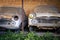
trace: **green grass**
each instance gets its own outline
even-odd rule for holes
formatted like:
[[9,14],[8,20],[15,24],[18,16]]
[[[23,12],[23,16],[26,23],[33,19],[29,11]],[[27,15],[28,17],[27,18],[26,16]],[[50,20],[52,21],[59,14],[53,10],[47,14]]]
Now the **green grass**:
[[54,36],[53,36],[48,32],[42,36],[38,36],[35,32],[30,32],[26,34],[25,34],[22,32],[18,33],[8,32],[5,34],[0,35],[0,40],[60,40],[60,37]]

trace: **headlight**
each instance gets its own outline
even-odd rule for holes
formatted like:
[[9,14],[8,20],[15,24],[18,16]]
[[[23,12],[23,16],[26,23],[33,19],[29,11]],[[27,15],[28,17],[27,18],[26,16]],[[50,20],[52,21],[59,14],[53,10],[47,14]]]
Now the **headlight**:
[[14,16],[14,20],[16,21],[20,18],[18,16]]
[[31,19],[35,17],[35,13],[33,14],[29,14],[29,18]]

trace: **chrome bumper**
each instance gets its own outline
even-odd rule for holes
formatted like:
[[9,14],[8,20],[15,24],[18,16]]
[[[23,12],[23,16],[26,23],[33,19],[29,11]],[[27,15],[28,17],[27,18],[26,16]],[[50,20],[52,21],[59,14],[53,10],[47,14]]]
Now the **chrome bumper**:
[[9,29],[18,29],[19,27],[12,25],[0,25],[0,27],[3,27]]
[[48,23],[38,23],[36,24],[30,24],[33,26],[39,26],[37,27],[42,26],[53,27],[59,27],[60,25],[60,24]]
[[32,23],[32,19],[28,19],[28,25],[34,26],[38,26],[38,27],[42,26],[53,27],[60,27],[60,23],[42,23],[38,22],[36,23]]

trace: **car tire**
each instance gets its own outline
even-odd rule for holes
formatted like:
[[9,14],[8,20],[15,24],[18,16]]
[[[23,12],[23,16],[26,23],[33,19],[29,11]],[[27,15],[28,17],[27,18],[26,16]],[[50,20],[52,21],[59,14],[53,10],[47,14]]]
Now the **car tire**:
[[20,33],[20,29],[18,29],[14,31],[16,32],[14,33]]
[[15,33],[20,33],[22,25],[22,23],[21,23],[18,29],[15,30]]
[[56,32],[59,34],[60,34],[60,27],[59,29],[58,27]]
[[30,32],[35,30],[34,29],[32,26],[31,26],[29,26],[29,30]]

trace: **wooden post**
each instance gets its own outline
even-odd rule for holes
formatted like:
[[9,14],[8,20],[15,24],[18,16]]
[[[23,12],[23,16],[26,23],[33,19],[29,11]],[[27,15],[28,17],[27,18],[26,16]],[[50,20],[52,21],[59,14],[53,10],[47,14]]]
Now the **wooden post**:
[[[24,17],[25,16],[22,16],[22,28],[22,32],[24,32],[24,19],[23,21]],[[24,4],[24,0],[22,0],[22,7],[23,11],[22,9],[22,15],[25,15],[24,14],[23,10],[24,10],[23,6]]]

